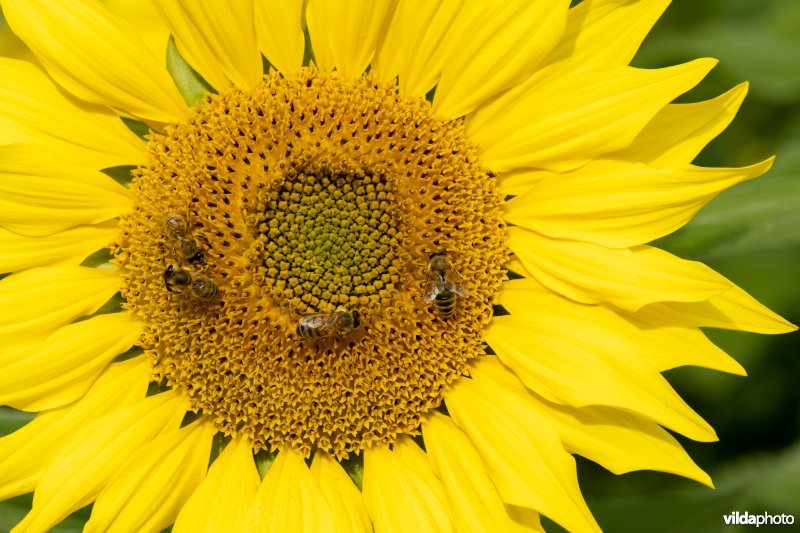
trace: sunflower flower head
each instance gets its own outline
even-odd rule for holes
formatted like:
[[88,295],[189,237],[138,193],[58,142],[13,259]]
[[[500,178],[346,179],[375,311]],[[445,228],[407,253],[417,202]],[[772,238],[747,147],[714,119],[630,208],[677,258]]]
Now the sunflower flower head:
[[701,326],[774,333],[795,329],[715,271],[647,244],[678,229],[720,191],[768,171],[772,159],[744,168],[700,168],[690,162],[732,119],[747,90],[745,84],[705,103],[670,103],[700,82],[716,62],[708,58],[652,71],[627,66],[667,0],[544,0],[533,2],[266,0],[207,2],[160,0],[133,13],[125,2],[0,0],[11,29],[32,52],[37,62],[0,59],[0,246],[0,299],[0,403],[39,414],[28,425],[0,440],[0,499],[34,491],[33,508],[13,531],[47,531],[75,510],[93,504],[86,531],[272,531],[541,531],[540,514],[575,532],[599,529],[579,490],[573,453],[620,473],[651,468],[712,484],[667,429],[699,441],[715,441],[714,430],[676,394],[660,372],[685,364],[744,374],[740,366],[703,336]]

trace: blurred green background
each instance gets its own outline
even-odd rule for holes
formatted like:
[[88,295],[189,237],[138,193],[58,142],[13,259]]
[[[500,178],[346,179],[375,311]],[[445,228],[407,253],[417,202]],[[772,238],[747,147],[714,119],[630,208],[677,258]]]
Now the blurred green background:
[[[765,176],[741,185],[712,201],[688,226],[658,244],[683,257],[700,260],[720,271],[788,320],[800,324],[800,0],[675,0],[644,44],[633,65],[650,68],[668,66],[704,56],[720,58],[720,64],[700,86],[681,100],[696,101],[716,96],[745,80],[751,81],[750,91],[735,122],[701,154],[696,163],[707,166],[744,166],[777,154],[776,166]],[[585,495],[601,526],[608,532],[675,532],[740,531],[754,526],[725,526],[721,516],[734,511],[756,513],[792,513],[800,530],[800,333],[778,336],[712,331],[708,335],[747,368],[748,379],[694,368],[672,370],[667,376],[685,399],[716,428],[721,442],[703,445],[682,440],[692,456],[715,479],[716,491],[667,474],[645,472],[615,476],[579,458],[579,478]],[[7,531],[24,513],[30,497],[22,497],[0,503],[0,531]],[[20,426],[30,417],[21,413],[0,409],[0,436]],[[79,531],[85,512],[62,523],[56,531]],[[13,54],[15,43],[0,36],[0,55]]]

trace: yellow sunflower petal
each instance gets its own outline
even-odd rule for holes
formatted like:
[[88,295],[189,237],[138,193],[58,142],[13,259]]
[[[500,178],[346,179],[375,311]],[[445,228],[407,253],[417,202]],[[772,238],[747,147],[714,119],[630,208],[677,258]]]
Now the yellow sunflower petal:
[[281,73],[290,74],[301,68],[304,56],[305,46],[305,39],[302,26],[303,6],[303,0],[255,0],[254,22],[258,41],[261,51],[270,63]]
[[482,459],[469,440],[454,424],[450,418],[434,411],[422,424],[422,428],[427,455],[434,471],[443,484],[452,512],[455,529],[459,531],[523,531],[527,529],[512,520],[495,487],[487,473]]
[[33,491],[47,466],[62,448],[65,441],[79,428],[115,409],[122,409],[139,401],[145,396],[153,364],[146,357],[140,357],[111,365],[105,370],[83,397],[71,405],[38,414],[30,423],[13,433],[0,439],[0,500]]
[[542,533],[546,533],[541,524],[541,522],[539,514],[532,510],[527,508],[511,505],[505,505],[509,517],[513,523],[511,531],[534,531]]
[[355,532],[370,532],[372,528],[361,493],[339,463],[323,451],[315,451],[314,459],[310,468],[310,472],[317,482],[323,494],[327,499],[335,521],[342,531]]
[[306,19],[316,63],[322,70],[338,69],[346,79],[360,76],[369,64],[375,52],[378,40],[385,30],[387,20],[395,6],[396,0],[308,0],[306,8]]
[[133,346],[142,331],[142,324],[127,312],[102,315],[62,327],[42,341],[34,343],[16,354],[16,360],[4,365],[0,357],[0,403],[25,411],[41,411],[66,405],[83,395],[113,358]]
[[692,327],[671,326],[656,319],[648,321],[644,313],[622,315],[605,306],[597,305],[583,305],[554,294],[532,279],[518,279],[504,283],[498,302],[513,315],[537,315],[541,317],[561,317],[587,321],[599,327],[624,334],[635,352],[653,365],[656,370],[662,371],[686,365],[697,366],[745,376],[742,366],[710,341],[699,329]]
[[276,532],[285,531],[299,532],[338,531],[336,518],[320,488],[305,463],[302,456],[291,449],[280,452],[268,470],[255,496],[249,512],[247,532]]
[[117,531],[160,531],[172,523],[183,505],[205,476],[209,460],[212,438],[216,430],[211,423],[200,421],[178,430],[161,435],[137,450],[130,456],[128,461],[106,484],[95,501],[90,519],[84,527],[84,532],[89,533],[112,530]]
[[[95,311],[119,289],[119,278],[117,272],[81,267],[38,267],[8,276],[0,281],[0,339],[4,342],[29,340],[39,336],[48,334],[56,328],[67,324],[76,318]],[[0,345],[0,353],[4,349]]]
[[164,58],[169,36],[169,30],[151,2],[143,2],[139,0],[102,0],[108,9],[131,23],[152,54],[159,58]]
[[705,146],[728,126],[735,116],[747,93],[748,83],[742,83],[720,96],[711,100],[696,103],[668,105],[655,116],[636,138],[630,146],[619,152],[609,154],[609,158],[646,163],[654,166],[667,167],[677,167],[691,163]]
[[624,333],[593,324],[585,319],[572,319],[560,316],[519,315],[497,316],[483,336],[501,360],[518,375],[521,381],[529,388],[552,402],[577,407],[597,405],[616,407],[650,419],[692,439],[705,442],[716,440],[716,435],[711,427],[685,403],[658,371],[646,360],[637,355],[635,343],[630,342]]
[[31,511],[15,528],[14,533],[48,530],[74,511],[92,502],[103,487],[137,450],[165,430],[176,431],[188,407],[185,397],[173,391],[168,391],[145,398],[141,397],[139,402],[131,406],[118,409],[83,426],[76,429],[74,436],[67,440],[49,464],[37,486]]
[[607,67],[628,65],[644,38],[669,4],[671,0],[584,0],[571,9],[568,14],[566,30],[561,41],[544,62],[542,66],[560,63],[559,68],[574,70],[590,70]]
[[68,2],[53,2],[49,0],[3,0],[2,8],[11,28],[33,51],[52,77],[72,94],[85,101],[103,105],[149,120],[162,123],[172,122],[185,117],[187,109],[164,65],[147,48],[126,20],[114,14],[97,0],[76,0]]
[[533,409],[520,409],[515,394],[482,377],[479,367],[471,369],[472,379],[460,379],[444,399],[449,411],[457,426],[464,432],[483,459],[490,477],[506,503],[532,509],[550,518],[568,530],[576,532],[600,530],[583,499],[578,484],[575,461],[565,450],[552,424],[540,413]]
[[517,378],[497,358],[485,357],[477,365],[482,373],[516,395],[521,409],[533,409],[541,413],[552,423],[568,451],[581,455],[603,466],[616,474],[620,474],[638,470],[657,470],[684,476],[712,486],[710,477],[695,464],[681,446],[670,434],[654,423],[615,409],[599,407],[572,408],[550,403],[534,394],[529,394]]
[[180,511],[173,527],[174,533],[216,533],[224,531],[246,531],[246,521],[249,508],[261,482],[253,457],[251,444],[248,439],[242,437],[232,440],[211,466],[205,478]]
[[586,241],[612,248],[624,248],[646,243],[673,232],[683,226],[707,203],[721,192],[743,181],[757,177],[770,170],[774,157],[762,162],[745,168],[704,168],[694,167],[661,169],[617,162],[588,165],[555,179],[544,180],[524,194],[513,199],[506,204],[505,220],[554,238]]
[[450,44],[450,49],[443,51],[445,61],[434,99],[433,108],[437,116],[447,119],[453,119],[467,114],[490,97],[517,84],[531,75],[532,71],[553,48],[561,37],[565,27],[569,0],[541,0],[534,2],[519,0],[494,5],[486,10],[461,37]]
[[58,157],[37,145],[15,144],[0,147],[0,225],[15,232],[33,236],[44,235],[82,224],[102,222],[118,216],[129,209],[132,203],[129,191],[109,177],[100,172],[58,162]]
[[234,85],[246,88],[252,88],[263,76],[262,64],[253,23],[253,3],[239,0],[218,0],[211,2],[200,2],[184,0],[155,0],[154,4],[173,35],[180,53],[193,68],[218,91]]
[[408,437],[402,436],[394,445],[394,451],[390,451],[387,446],[374,446],[364,451],[364,463],[363,494],[367,509],[376,531],[453,531],[453,526],[444,489],[427,462],[424,453]]
[[511,195],[515,196],[523,194],[529,191],[532,187],[545,180],[553,178],[558,180],[562,174],[550,171],[537,169],[517,169],[497,174],[497,180],[500,191],[505,196]]
[[119,231],[116,221],[95,225],[79,226],[47,236],[33,237],[25,236],[0,228],[0,272],[12,272],[36,266],[49,265],[77,265],[93,252],[105,247],[115,238]]
[[681,65],[655,70],[646,70],[624,67],[595,71],[571,73],[522,84],[475,111],[467,120],[467,134],[479,147],[479,157],[486,166],[497,172],[520,167],[534,167],[563,171],[583,165],[598,155],[619,150],[628,146],[658,111],[675,98],[696,85],[717,62],[712,59],[701,59]]
[[60,161],[77,161],[86,166],[99,169],[122,165],[137,165],[145,162],[145,144],[111,111],[103,107],[81,103],[61,92],[45,73],[30,63],[0,57],[0,144],[37,142],[57,154]]
[[711,327],[747,331],[766,334],[777,334],[795,331],[798,328],[764,306],[739,287],[731,283],[728,290],[705,301],[688,303],[672,302],[648,305],[637,312],[635,316],[662,324],[679,325],[697,327]]
[[479,3],[464,4],[464,0],[410,0],[399,3],[385,37],[379,44],[379,48],[371,65],[371,71],[379,80],[388,82],[399,76],[399,89],[402,94],[414,97],[423,97],[437,82],[446,60],[444,51],[468,23],[471,11],[478,11]]
[[609,249],[592,243],[551,239],[519,227],[509,227],[509,246],[533,277],[553,291],[583,303],[596,303],[609,302],[624,309],[635,310],[647,304],[660,301],[702,301],[725,291],[728,286],[716,273],[702,263],[684,260],[656,248],[641,246],[630,249]]
[[655,470],[679,475],[713,487],[711,477],[695,464],[677,440],[656,423],[615,409],[599,407],[589,407],[577,409],[541,401],[547,408],[544,413],[554,424],[569,452],[578,454],[599,464],[615,474],[620,474],[641,470]]

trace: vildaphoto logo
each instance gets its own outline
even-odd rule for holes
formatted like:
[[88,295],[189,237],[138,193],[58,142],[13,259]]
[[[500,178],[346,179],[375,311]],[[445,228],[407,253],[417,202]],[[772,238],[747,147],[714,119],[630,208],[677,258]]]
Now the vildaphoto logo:
[[748,512],[741,513],[736,511],[727,515],[723,515],[723,520],[726,525],[754,525],[758,527],[762,525],[793,525],[795,522],[795,517],[790,514],[782,514],[772,515],[766,512],[759,514],[752,514]]

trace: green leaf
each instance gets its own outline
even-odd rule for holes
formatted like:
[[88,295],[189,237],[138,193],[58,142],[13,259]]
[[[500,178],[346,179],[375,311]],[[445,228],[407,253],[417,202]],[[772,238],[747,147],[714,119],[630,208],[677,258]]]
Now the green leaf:
[[17,410],[7,406],[0,406],[0,436],[5,436],[15,431],[33,419],[36,414]]
[[147,143],[147,137],[151,132],[150,127],[145,123],[139,120],[134,119],[130,117],[126,117],[122,116],[124,117],[120,117],[124,124],[135,134],[141,139]]
[[118,183],[126,187],[129,187],[133,177],[132,173],[137,167],[130,165],[123,166],[119,166],[103,169],[102,172],[113,179]]
[[167,68],[183,98],[190,107],[203,102],[206,94],[215,92],[211,86],[186,62],[180,54],[174,42],[174,38],[170,36],[167,48],[166,63],[167,61]]

